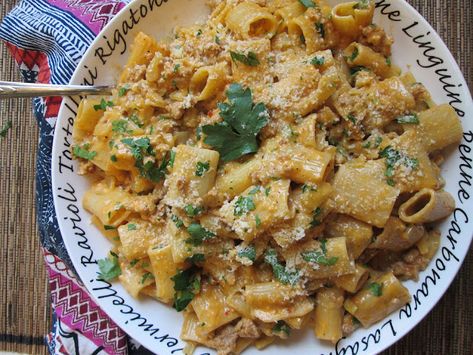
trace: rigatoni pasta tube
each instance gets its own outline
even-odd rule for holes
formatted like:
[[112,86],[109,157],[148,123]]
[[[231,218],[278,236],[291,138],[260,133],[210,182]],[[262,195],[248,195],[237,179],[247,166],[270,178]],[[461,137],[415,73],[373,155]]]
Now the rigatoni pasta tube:
[[277,24],[276,17],[270,13],[267,9],[260,6],[254,3],[248,2],[244,2],[239,4],[229,11],[225,20],[226,24],[229,29],[240,37],[246,39],[253,37],[257,37],[269,35],[271,36],[276,32]]
[[319,339],[330,341],[335,344],[342,336],[343,311],[344,291],[338,288],[325,288],[316,293],[315,320],[315,329],[314,327],[315,336]]
[[374,323],[384,318],[410,301],[410,297],[409,292],[393,274],[392,272],[388,272],[372,282],[368,281],[368,285],[355,295],[347,299],[344,304],[345,309],[362,323],[364,327],[368,327]]
[[356,264],[355,273],[339,276],[331,280],[339,287],[351,293],[357,292],[367,280],[369,276],[369,272],[367,268],[360,264]]
[[356,42],[352,42],[344,51],[344,54],[347,59],[347,62],[350,67],[358,66],[362,66],[371,69],[374,73],[382,78],[386,78],[392,75],[392,71],[391,67],[387,62],[385,57],[366,46]]
[[292,1],[289,5],[282,7],[275,11],[276,18],[280,24],[277,32],[285,32],[288,28],[288,23],[295,18],[303,14],[306,8],[298,1]]
[[197,101],[201,101],[209,99],[213,97],[225,86],[226,82],[226,63],[220,63],[212,66],[207,66],[199,68],[193,75],[190,82],[190,89],[193,94],[197,97]]
[[81,101],[78,108],[77,115],[74,121],[73,132],[73,138],[75,143],[80,143],[85,137],[93,132],[96,125],[99,120],[103,114],[103,110],[97,110],[93,107],[100,105],[100,100],[86,98]]
[[333,7],[332,12],[332,20],[336,29],[346,36],[355,37],[361,32],[361,28],[368,25],[372,22],[374,11],[374,4],[371,0],[366,8],[362,8],[357,1],[341,3]]
[[455,208],[455,202],[452,196],[447,191],[437,191],[425,188],[418,192],[399,207],[399,215],[400,219],[408,223],[426,223],[436,221],[446,217],[452,213]]
[[288,22],[287,26],[289,35],[293,37],[298,41],[303,41],[304,45],[305,43],[307,53],[312,53],[320,49],[321,43],[322,45],[322,40],[313,23],[313,22],[303,15],[297,16],[299,17],[294,18]]

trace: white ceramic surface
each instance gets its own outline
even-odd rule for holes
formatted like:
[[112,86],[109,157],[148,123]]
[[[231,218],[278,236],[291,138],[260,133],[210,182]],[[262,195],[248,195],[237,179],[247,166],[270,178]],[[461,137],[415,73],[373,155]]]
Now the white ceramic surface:
[[[266,350],[267,354],[286,354],[290,352],[304,354],[371,354],[379,352],[391,345],[407,333],[435,306],[454,278],[469,248],[473,232],[473,221],[469,215],[473,212],[472,181],[473,104],[468,88],[454,59],[433,29],[412,7],[402,0],[377,0],[375,22],[388,30],[394,37],[393,62],[405,70],[409,68],[420,82],[424,83],[437,103],[450,102],[461,117],[465,134],[460,148],[452,149],[441,171],[447,182],[445,189],[455,197],[457,206],[454,214],[441,224],[442,240],[441,247],[429,266],[420,276],[419,282],[410,281],[405,283],[413,297],[411,303],[368,329],[359,329],[348,338],[340,341],[335,347],[317,340],[310,331],[292,333],[291,341],[272,346]],[[90,216],[82,207],[81,200],[89,184],[86,178],[77,175],[77,163],[71,160],[70,149],[71,137],[69,133],[72,127],[79,98],[68,98],[63,101],[55,131],[52,167],[54,201],[60,228],[68,251],[78,273],[85,285],[102,308],[127,333],[149,349],[161,355],[181,353],[184,344],[179,338],[182,316],[173,309],[152,300],[134,300],[117,281],[111,285],[98,279],[96,260],[106,257],[111,245],[90,222]],[[115,18],[96,39],[80,63],[71,82],[75,84],[114,83],[129,53],[130,44],[139,30],[159,38],[169,35],[174,26],[191,24],[203,20],[208,12],[204,5],[205,0],[135,0]],[[196,354],[215,353],[207,349],[199,348]],[[262,354],[257,349],[250,349],[244,354]]]

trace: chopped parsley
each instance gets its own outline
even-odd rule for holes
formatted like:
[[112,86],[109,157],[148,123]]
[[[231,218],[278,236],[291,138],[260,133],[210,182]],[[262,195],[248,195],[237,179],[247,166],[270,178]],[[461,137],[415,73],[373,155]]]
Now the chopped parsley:
[[320,219],[319,219],[321,215],[322,211],[323,210],[319,207],[317,207],[312,213],[312,220],[310,224],[311,227],[315,227],[320,225],[321,223]]
[[186,262],[187,261],[194,264],[205,261],[205,255],[200,253],[196,253],[198,254],[195,254],[190,257],[186,258]]
[[420,122],[417,114],[415,113],[411,113],[413,114],[410,114],[402,116],[396,118],[396,121],[401,124],[419,124]]
[[142,128],[144,125],[139,119],[137,115],[134,112],[129,118],[130,121],[134,123],[137,127]]
[[179,71],[180,65],[181,64],[175,64],[173,70],[174,73],[177,73]]
[[154,182],[158,182],[164,179],[169,164],[169,160],[164,157],[160,165],[156,166],[154,160],[149,160],[144,164],[144,157],[154,157],[154,152],[150,143],[150,139],[146,137],[136,139],[130,138],[121,139],[121,142],[129,147],[133,156],[135,159],[135,167],[137,167],[140,172],[141,176],[150,180]]
[[106,101],[106,100],[102,98],[100,104],[96,105],[93,106],[94,110],[97,111],[101,110],[105,111],[107,107],[113,107],[114,105],[115,104],[111,101]]
[[268,197],[270,193],[271,189],[271,187],[267,187],[266,189],[265,187],[265,196]]
[[173,150],[171,150],[170,153],[170,157],[168,165],[171,168],[173,168],[175,160],[176,152]]
[[171,217],[171,219],[174,223],[177,228],[179,229],[183,227],[184,225],[183,221],[177,216],[173,214]]
[[260,64],[259,60],[254,52],[250,51],[246,55],[242,53],[238,53],[233,51],[230,51],[230,53],[232,61],[236,63],[237,61],[242,63],[248,66],[250,66],[254,67]]
[[104,225],[104,229],[107,230],[115,230],[116,228],[116,227],[108,225]]
[[254,246],[252,245],[250,245],[243,248],[237,253],[238,257],[242,258],[246,258],[254,262],[256,259],[256,250]]
[[255,215],[255,224],[258,229],[261,225],[261,223],[262,223],[260,218],[259,215]]
[[131,133],[132,131],[133,130],[128,130],[128,123],[126,120],[120,119],[118,120],[112,121],[112,131],[116,133],[122,133],[120,134]]
[[325,38],[325,28],[323,23],[319,22],[315,24],[316,29],[318,33],[319,33],[322,38]]
[[358,47],[355,47],[352,53],[347,59],[349,59],[352,63],[355,60],[359,53],[359,51]]
[[315,191],[317,191],[317,188],[309,184],[303,184],[301,188],[303,193],[310,191],[310,192]]
[[215,43],[219,45],[220,45],[221,42],[219,37],[218,36],[214,36],[216,37],[213,39],[215,39]]
[[395,184],[393,179],[395,167],[399,164],[401,164],[409,168],[413,169],[417,169],[419,165],[418,159],[410,157],[391,147],[392,146],[388,146],[379,153],[380,157],[385,158],[385,164],[386,168],[385,175],[387,178],[387,182],[391,187]]
[[215,148],[220,153],[222,160],[226,162],[237,159],[247,154],[257,152],[258,148],[257,136],[260,130],[267,125],[269,116],[267,109],[263,103],[254,104],[252,100],[252,94],[249,88],[244,89],[240,84],[231,84],[226,93],[230,103],[219,103],[220,115],[224,121],[213,125],[206,125],[202,127],[203,133],[207,135],[203,142]]
[[12,122],[10,119],[0,131],[0,136],[1,138],[5,138],[8,132],[12,127]]
[[202,29],[198,29],[197,33],[196,31],[196,36],[201,36],[203,32],[202,33]]
[[121,87],[120,88],[118,92],[118,96],[121,97],[125,96],[128,91],[130,90],[130,87],[127,85],[125,85]]
[[300,3],[307,8],[315,8],[316,6],[316,4],[312,1],[314,0],[299,0]]
[[335,264],[338,260],[338,257],[327,257],[326,240],[321,240],[321,249],[319,250],[312,250],[301,253],[303,260],[310,263],[314,263],[326,266],[331,266]]
[[85,143],[82,147],[76,146],[73,147],[73,155],[79,158],[81,158],[87,160],[92,160],[97,154],[97,152],[93,151],[89,151],[89,146],[91,146],[87,143],[86,145]]
[[194,298],[196,294],[200,292],[201,287],[200,280],[200,276],[196,267],[192,267],[185,270],[180,271],[170,279],[174,282],[174,290],[175,290],[173,307],[179,312],[184,310],[187,306]]
[[139,262],[139,259],[134,259],[130,261],[130,266],[133,267]]
[[391,58],[392,57],[386,57],[386,63],[389,67],[390,66],[392,65]]
[[209,162],[202,162],[198,161],[196,165],[195,175],[199,177],[201,177],[210,169],[210,165]]
[[146,272],[143,276],[141,280],[141,284],[143,284],[147,281],[146,280],[150,279],[154,279],[154,275],[152,273],[148,272]]
[[351,113],[347,115],[347,119],[353,123],[355,126],[357,122],[357,121],[356,117],[352,114]]
[[291,331],[291,328],[283,321],[281,320],[280,319],[272,329],[272,332],[277,334],[279,333],[283,333],[287,336],[289,336]]
[[256,207],[252,197],[250,196],[247,197],[239,196],[235,204],[234,209],[234,215],[237,216],[241,216],[247,213],[256,209]]
[[189,204],[184,207],[184,210],[188,217],[195,217],[200,214],[203,210],[201,207],[195,207]]
[[137,228],[136,224],[130,223],[127,225],[128,232],[129,231],[137,230]]
[[325,63],[325,59],[324,57],[316,56],[310,61],[310,64],[315,65],[323,65]]
[[368,0],[359,0],[356,2],[358,3],[353,6],[354,9],[368,9],[369,5],[370,5],[370,1]]
[[275,249],[269,248],[266,252],[264,256],[264,261],[268,264],[272,266],[273,273],[276,279],[280,282],[284,284],[289,284],[294,285],[299,281],[300,275],[298,271],[288,271],[284,266],[280,264],[277,258],[277,254]]
[[379,297],[383,294],[382,293],[383,284],[378,283],[374,282],[373,282],[368,285],[368,288],[373,295],[377,297]]
[[121,275],[121,269],[119,264],[118,257],[114,252],[110,252],[110,256],[104,259],[98,260],[97,261],[100,270],[99,275],[100,279],[107,281],[113,280],[114,279]]
[[254,187],[247,193],[250,195],[254,195],[259,192],[261,187],[259,185]]
[[118,159],[117,159],[116,155],[111,155],[110,160],[113,162],[117,162]]
[[350,75],[353,76],[357,75],[360,71],[370,71],[369,69],[363,66],[355,66],[350,68]]
[[187,230],[190,236],[191,237],[186,240],[186,243],[196,246],[200,245],[205,241],[215,237],[217,235],[212,232],[206,229],[199,224],[194,222],[194,223],[190,224]]

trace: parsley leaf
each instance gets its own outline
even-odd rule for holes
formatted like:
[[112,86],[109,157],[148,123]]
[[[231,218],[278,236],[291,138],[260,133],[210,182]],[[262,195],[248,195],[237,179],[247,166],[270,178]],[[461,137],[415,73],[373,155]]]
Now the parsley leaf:
[[140,120],[136,114],[134,112],[129,118],[130,121],[134,123],[137,127],[142,128],[144,125]]
[[374,282],[368,285],[368,288],[373,295],[379,297],[383,294],[382,293],[383,284],[378,283]]
[[238,61],[248,66],[252,66],[253,67],[259,65],[260,63],[255,53],[251,51],[249,51],[246,55],[242,53],[238,53],[233,51],[230,51],[230,56],[231,54],[232,61],[236,62]]
[[325,58],[323,57],[315,56],[310,62],[310,64],[315,65],[323,65],[325,62]]
[[319,218],[322,212],[322,209],[319,207],[318,207],[312,212],[312,216],[313,218],[310,224],[312,228],[320,225],[321,224],[321,220],[320,222]]
[[289,284],[293,285],[296,284],[300,276],[298,271],[291,272],[287,270],[284,266],[280,264],[277,258],[277,254],[275,249],[269,248],[266,252],[264,258],[265,262],[272,266],[274,277],[280,282],[284,284]]
[[269,116],[267,109],[263,103],[254,104],[252,100],[252,94],[249,88],[244,89],[240,84],[231,84],[226,93],[230,103],[219,103],[220,115],[224,121],[213,125],[206,125],[201,128],[206,137],[203,142],[215,148],[220,153],[222,160],[226,162],[237,159],[247,154],[257,152],[258,148],[257,135],[262,128],[266,126]]
[[255,215],[255,224],[258,229],[261,225],[261,223],[262,223],[260,218],[259,215]]
[[194,264],[200,262],[204,262],[205,260],[205,255],[200,253],[196,253],[198,254],[195,254],[190,257],[186,258],[186,261],[190,262]]
[[314,0],[299,0],[300,3],[307,8],[315,8],[316,6],[316,4],[312,1]]
[[185,309],[189,303],[193,300],[196,294],[200,292],[201,285],[200,284],[200,276],[196,267],[192,267],[185,270],[180,271],[170,279],[174,282],[174,291],[175,289],[174,302],[173,307],[179,312]]
[[357,121],[356,117],[352,114],[351,113],[347,115],[347,119],[353,123],[355,126],[357,122]]
[[313,191],[317,191],[317,187],[315,187],[309,184],[303,184],[301,188],[302,192],[304,193],[308,191],[313,192]]
[[312,250],[301,253],[303,260],[310,263],[314,263],[326,266],[331,266],[335,264],[338,260],[338,257],[327,257],[326,240],[321,240],[321,250]]
[[103,280],[108,281],[112,280],[121,275],[121,269],[118,260],[118,256],[114,253],[110,252],[111,256],[104,259],[97,260],[100,272],[99,273],[99,277]]
[[135,166],[139,169],[141,176],[142,176],[154,182],[158,182],[164,179],[169,163],[165,156],[159,166],[155,165],[154,161],[148,161],[144,164],[144,157],[149,156],[154,157],[154,153],[152,148],[150,144],[150,139],[146,137],[137,139],[127,138],[121,140],[121,142],[129,147],[133,156],[135,159]]
[[247,197],[239,196],[235,204],[234,209],[234,215],[237,216],[241,216],[247,213],[256,209],[256,207],[254,203],[253,198],[250,196]]
[[316,29],[318,33],[319,33],[322,38],[325,38],[325,28],[323,23],[319,22],[315,24]]
[[355,60],[359,53],[359,51],[358,47],[355,47],[350,57],[346,58],[353,62]]
[[178,229],[184,226],[184,224],[182,220],[180,218],[173,214],[171,217],[171,219],[174,223]]
[[390,146],[388,146],[379,153],[380,157],[385,158],[385,164],[386,168],[385,175],[387,178],[387,182],[390,186],[394,186],[394,182],[393,178],[395,169],[397,164],[402,164],[408,168],[413,169],[417,169],[419,165],[418,159],[410,157],[399,151],[394,149]]
[[359,0],[356,2],[358,3],[353,6],[354,9],[367,9],[369,7],[370,3],[370,1],[368,0]]
[[355,66],[350,68],[350,74],[351,76],[355,76],[357,74],[361,71],[370,71],[369,69],[363,66]]
[[0,131],[0,136],[1,138],[5,138],[8,132],[12,127],[12,122],[10,119]]
[[386,64],[389,66],[393,65],[392,64],[391,59],[392,58],[388,56],[387,58],[386,56]]
[[168,165],[171,168],[173,168],[175,160],[176,152],[173,150],[171,150],[170,153],[170,157]]
[[137,228],[136,224],[130,223],[127,225],[128,232],[129,231],[137,230]]
[[120,119],[118,120],[112,121],[112,130],[113,132],[125,134],[126,133],[130,133],[133,131],[129,130],[128,129],[128,122],[125,120]]
[[94,110],[97,111],[101,110],[105,111],[107,107],[113,107],[114,105],[115,104],[111,101],[106,101],[106,100],[102,98],[100,104],[96,105],[93,106]]
[[104,225],[104,229],[107,230],[115,230],[116,228],[116,227],[108,225]]
[[281,320],[280,319],[272,329],[272,332],[275,333],[283,333],[287,336],[289,336],[290,335],[291,329],[284,321]]
[[210,167],[210,166],[209,162],[199,162],[201,161],[197,162],[196,167],[195,175],[199,177],[202,177],[205,173],[205,172],[209,171]]
[[418,117],[416,113],[412,113],[414,114],[410,114],[398,117],[397,119],[396,117],[396,121],[401,124],[419,124],[420,122]]
[[187,229],[187,230],[190,236],[191,237],[186,240],[186,243],[196,246],[200,245],[205,241],[215,237],[216,235],[212,232],[202,227],[200,224],[196,223],[191,223]]
[[123,97],[130,89],[131,88],[127,85],[125,85],[121,87],[120,88],[118,92],[118,96],[120,97]]
[[84,144],[82,147],[76,146],[73,147],[73,154],[77,157],[88,160],[92,160],[97,154],[97,152],[88,150],[90,145],[88,144]]
[[201,213],[203,209],[200,207],[195,207],[189,204],[184,207],[184,210],[188,217],[195,217]]
[[238,257],[242,258],[246,258],[254,262],[256,259],[256,250],[254,246],[252,245],[250,245],[243,248],[237,253]]
[[147,279],[154,279],[154,275],[152,273],[148,272],[146,272],[143,276],[141,280],[141,284],[144,284],[145,283]]

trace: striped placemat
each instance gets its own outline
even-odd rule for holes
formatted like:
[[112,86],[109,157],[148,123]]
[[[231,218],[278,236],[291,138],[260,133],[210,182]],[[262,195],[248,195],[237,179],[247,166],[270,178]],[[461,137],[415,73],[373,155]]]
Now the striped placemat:
[[[0,142],[0,248],[2,255],[0,263],[0,350],[34,354],[46,354],[47,350],[43,343],[43,336],[49,331],[50,321],[49,295],[42,255],[40,251],[34,207],[35,193],[34,184],[36,145],[38,138],[37,130],[30,100],[0,101],[0,127],[10,118],[14,123],[14,128],[9,134],[9,143]],[[384,354],[473,354],[473,344],[471,327],[473,323],[473,253],[470,253],[460,272],[447,293],[426,319],[403,339]],[[473,13],[471,0],[410,0],[409,2],[430,22],[447,44],[460,66],[470,88],[473,88]],[[20,77],[17,68],[3,44],[0,42],[0,80],[20,81]],[[13,8],[18,1],[14,0],[0,0],[0,20]]]

